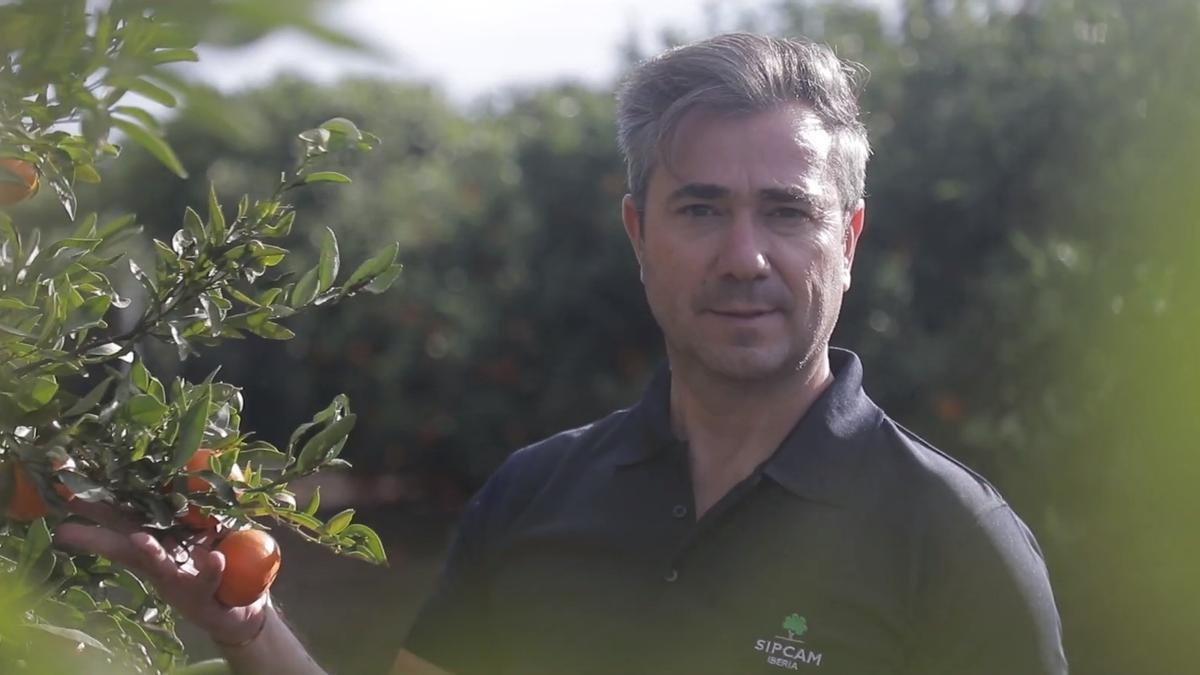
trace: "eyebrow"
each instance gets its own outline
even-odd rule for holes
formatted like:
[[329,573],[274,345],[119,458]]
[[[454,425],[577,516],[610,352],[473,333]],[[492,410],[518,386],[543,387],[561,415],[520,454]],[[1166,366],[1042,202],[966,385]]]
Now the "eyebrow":
[[[759,195],[764,201],[801,204],[812,210],[818,210],[822,207],[820,201],[813,195],[799,186],[792,185],[776,188],[766,188],[759,191]],[[691,198],[696,199],[713,200],[729,197],[730,189],[715,184],[695,183],[690,183],[682,186],[671,193],[668,198],[668,202]]]

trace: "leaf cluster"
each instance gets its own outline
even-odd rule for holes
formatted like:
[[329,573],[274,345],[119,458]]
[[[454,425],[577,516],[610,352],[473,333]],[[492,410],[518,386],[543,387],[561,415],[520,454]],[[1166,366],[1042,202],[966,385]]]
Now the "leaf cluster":
[[[396,245],[384,248],[343,275],[335,231],[324,229],[319,264],[301,275],[278,274],[297,216],[289,193],[312,183],[350,183],[350,177],[327,166],[336,157],[372,150],[380,140],[340,116],[299,134],[300,158],[265,199],[244,196],[227,209],[213,187],[202,209],[186,208],[173,237],[152,242],[152,260],[131,258],[128,244],[144,227],[132,213],[103,222],[93,212],[77,220],[68,236],[53,239],[0,211],[0,505],[16,498],[16,471],[22,471],[51,514],[33,521],[0,520],[1,618],[19,617],[13,622],[0,621],[0,671],[29,658],[36,643],[30,631],[67,640],[136,672],[166,672],[183,658],[170,609],[132,573],[95,558],[50,549],[50,528],[66,514],[70,501],[99,502],[118,508],[169,545],[184,551],[212,533],[193,531],[183,518],[192,512],[217,519],[218,533],[270,520],[341,554],[385,564],[386,554],[378,536],[345,511],[322,521],[319,493],[301,510],[288,483],[326,469],[349,466],[339,456],[356,421],[343,395],[295,432],[283,451],[242,429],[243,396],[240,387],[216,380],[217,370],[200,382],[156,377],[141,355],[150,341],[171,344],[181,360],[229,339],[287,340],[295,334],[281,323],[295,314],[361,294],[382,294],[399,275]],[[168,4],[118,0],[98,6],[79,0],[54,0],[0,5],[0,156],[29,162],[53,189],[71,221],[77,217],[76,184],[100,181],[99,163],[121,155],[115,133],[141,146],[180,177],[188,175],[148,109],[125,102],[128,94],[171,108],[188,85],[165,65],[195,60],[199,32]],[[209,467],[188,469],[201,447],[215,451]],[[256,3],[229,2],[226,16],[238,19]],[[196,480],[211,487],[195,492]]]

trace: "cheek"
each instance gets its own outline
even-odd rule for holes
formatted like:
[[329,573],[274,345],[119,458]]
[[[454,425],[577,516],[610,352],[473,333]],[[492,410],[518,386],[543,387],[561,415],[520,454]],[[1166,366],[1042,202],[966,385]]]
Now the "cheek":
[[841,241],[836,234],[827,234],[823,233],[793,248],[786,264],[785,282],[799,298],[809,305],[826,305],[827,301],[842,292],[845,266],[844,257],[841,246]]

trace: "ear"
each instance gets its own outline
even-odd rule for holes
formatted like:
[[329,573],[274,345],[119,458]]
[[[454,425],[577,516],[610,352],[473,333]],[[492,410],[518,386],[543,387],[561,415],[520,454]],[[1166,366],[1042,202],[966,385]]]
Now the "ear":
[[642,216],[638,211],[633,195],[627,194],[622,198],[622,219],[625,231],[637,258],[639,266],[641,267],[643,238],[643,227]]
[[851,283],[851,270],[858,241],[863,231],[865,223],[865,203],[860,199],[849,217],[846,228],[843,252],[843,283],[844,291],[849,290]]

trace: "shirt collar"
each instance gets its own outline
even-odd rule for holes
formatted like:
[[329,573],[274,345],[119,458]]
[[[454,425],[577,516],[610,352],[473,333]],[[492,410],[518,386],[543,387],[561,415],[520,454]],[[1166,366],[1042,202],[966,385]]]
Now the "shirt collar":
[[[798,496],[836,504],[844,504],[854,497],[853,484],[860,474],[859,468],[870,434],[883,421],[883,413],[868,397],[862,387],[863,370],[860,360],[852,351],[836,348],[829,348],[830,365],[834,380],[814,402],[760,469],[763,474]],[[673,435],[670,423],[670,370],[664,363],[657,369],[640,402],[630,412],[635,434],[617,458],[617,466],[626,466],[650,459],[664,451],[683,448],[687,445]]]

